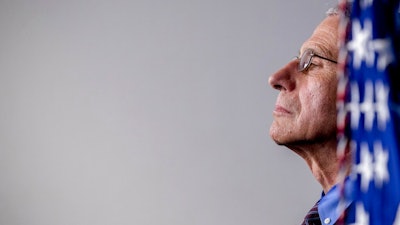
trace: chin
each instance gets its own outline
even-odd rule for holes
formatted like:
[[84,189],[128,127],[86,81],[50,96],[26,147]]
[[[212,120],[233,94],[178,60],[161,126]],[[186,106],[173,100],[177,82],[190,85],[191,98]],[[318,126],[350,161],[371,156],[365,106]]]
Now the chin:
[[275,121],[274,121],[270,127],[269,131],[269,135],[274,142],[279,145],[284,145],[288,138],[288,133],[290,133],[289,131],[281,126]]
[[280,145],[284,145],[286,143],[285,139],[282,135],[283,132],[280,132],[276,130],[271,128],[269,134],[271,139],[277,144]]

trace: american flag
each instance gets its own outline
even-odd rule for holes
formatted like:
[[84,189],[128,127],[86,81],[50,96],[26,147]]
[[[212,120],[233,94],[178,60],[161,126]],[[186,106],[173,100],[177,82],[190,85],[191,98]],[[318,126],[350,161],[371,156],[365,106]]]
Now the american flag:
[[351,193],[354,207],[350,207],[346,213],[346,224],[357,225],[400,225],[400,35],[399,0],[354,0],[340,2],[343,9],[345,4],[350,6],[350,18],[342,19],[340,35],[343,41],[339,61],[339,70],[343,74],[338,90],[338,100],[339,112],[338,116],[339,144],[338,150],[342,157],[346,147],[353,152],[350,180],[354,188]]

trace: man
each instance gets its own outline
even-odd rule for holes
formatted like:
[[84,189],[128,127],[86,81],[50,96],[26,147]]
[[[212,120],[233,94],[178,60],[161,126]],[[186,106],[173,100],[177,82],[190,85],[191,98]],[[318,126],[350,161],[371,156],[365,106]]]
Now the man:
[[[336,185],[338,176],[339,161],[337,157],[337,119],[336,100],[338,80],[336,72],[338,53],[338,28],[340,18],[336,10],[328,10],[328,15],[317,27],[309,39],[304,42],[300,49],[299,57],[291,61],[269,78],[269,84],[279,92],[273,113],[274,119],[270,128],[270,135],[277,144],[285,146],[292,150],[305,160],[316,180],[321,184],[323,191],[322,197],[305,218],[303,224],[335,224],[341,214],[337,210],[339,203],[339,189]],[[346,159],[350,160],[350,153],[347,153]],[[347,202],[345,208],[351,203]]]

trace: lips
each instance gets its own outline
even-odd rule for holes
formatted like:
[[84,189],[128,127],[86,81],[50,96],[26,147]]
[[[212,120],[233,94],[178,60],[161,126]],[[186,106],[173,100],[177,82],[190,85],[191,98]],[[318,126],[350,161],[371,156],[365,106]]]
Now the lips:
[[292,113],[289,110],[282,106],[278,105],[276,105],[274,111],[273,110],[274,115],[287,115]]

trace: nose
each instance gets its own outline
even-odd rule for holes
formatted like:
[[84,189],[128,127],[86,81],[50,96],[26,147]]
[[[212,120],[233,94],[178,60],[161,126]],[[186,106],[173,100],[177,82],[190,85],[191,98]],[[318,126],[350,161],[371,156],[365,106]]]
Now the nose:
[[282,68],[270,76],[268,81],[271,87],[280,91],[290,91],[294,89],[295,87],[295,74],[298,73],[297,68],[297,60],[295,59],[293,60],[292,60],[288,63]]

